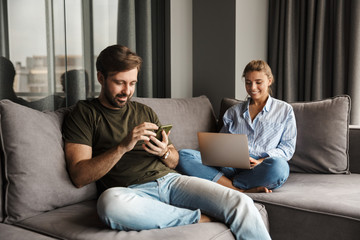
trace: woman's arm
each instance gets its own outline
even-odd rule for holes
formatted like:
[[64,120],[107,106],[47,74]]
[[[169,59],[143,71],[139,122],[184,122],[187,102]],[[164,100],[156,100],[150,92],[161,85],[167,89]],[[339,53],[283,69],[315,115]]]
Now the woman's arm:
[[267,155],[271,157],[278,156],[282,157],[288,160],[290,160],[293,155],[295,151],[297,134],[296,121],[293,109],[291,108],[288,113],[287,119],[286,119],[284,127],[281,138],[277,147],[268,151],[267,150]]

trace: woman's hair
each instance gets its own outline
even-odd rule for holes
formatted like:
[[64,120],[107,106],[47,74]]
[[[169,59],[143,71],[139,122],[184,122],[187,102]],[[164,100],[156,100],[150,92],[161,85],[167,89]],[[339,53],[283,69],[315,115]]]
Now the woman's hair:
[[[272,83],[274,83],[274,78],[270,67],[265,61],[261,60],[252,60],[252,61],[248,63],[244,69],[242,77],[245,77],[246,74],[250,72],[257,71],[262,72],[269,78],[267,79],[272,79]],[[267,89],[269,89],[269,94],[273,95],[272,94],[271,86]]]
[[96,62],[96,67],[97,71],[102,73],[106,79],[109,72],[118,72],[127,71],[136,68],[140,71],[142,60],[137,54],[133,52],[128,48],[124,46],[120,45],[113,45],[104,49],[99,55]]

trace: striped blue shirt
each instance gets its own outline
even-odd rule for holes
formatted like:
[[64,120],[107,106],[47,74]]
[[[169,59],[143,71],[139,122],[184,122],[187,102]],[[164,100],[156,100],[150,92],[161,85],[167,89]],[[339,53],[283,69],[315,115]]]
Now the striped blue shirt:
[[279,157],[288,160],[290,160],[294,153],[295,149],[297,132],[295,116],[291,105],[283,101],[273,98],[269,96],[265,106],[258,114],[252,122],[249,111],[250,98],[246,101],[235,105],[226,111],[223,118],[224,125],[220,132],[239,134],[247,134],[249,149],[250,154],[261,158],[266,157]]

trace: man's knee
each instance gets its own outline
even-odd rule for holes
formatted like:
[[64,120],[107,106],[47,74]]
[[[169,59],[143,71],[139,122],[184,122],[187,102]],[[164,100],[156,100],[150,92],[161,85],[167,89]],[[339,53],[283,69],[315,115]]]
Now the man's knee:
[[134,207],[131,200],[134,196],[130,189],[119,187],[117,188],[111,188],[102,193],[97,202],[97,211],[100,218],[103,222],[113,229],[122,230],[127,230],[126,223],[128,219],[132,219],[130,215],[134,212]]

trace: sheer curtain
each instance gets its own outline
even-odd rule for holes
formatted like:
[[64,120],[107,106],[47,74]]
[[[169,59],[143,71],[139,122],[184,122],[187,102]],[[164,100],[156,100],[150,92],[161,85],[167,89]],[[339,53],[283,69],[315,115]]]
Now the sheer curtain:
[[164,31],[164,21],[165,17],[164,4],[165,4],[163,0],[119,0],[118,11],[118,23],[117,42],[128,47],[142,57],[143,61],[142,69],[139,74],[139,83],[137,86],[137,96],[142,97],[165,97],[165,91],[164,52],[164,40],[165,36]]
[[360,64],[360,1],[356,0],[270,0],[269,5],[269,26],[268,61],[274,73],[275,78],[274,91],[275,97],[291,102],[317,100],[342,94],[350,94],[352,101],[351,124],[360,124],[360,74],[358,68]]

